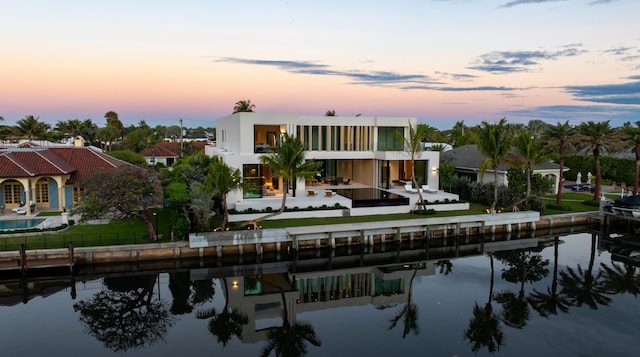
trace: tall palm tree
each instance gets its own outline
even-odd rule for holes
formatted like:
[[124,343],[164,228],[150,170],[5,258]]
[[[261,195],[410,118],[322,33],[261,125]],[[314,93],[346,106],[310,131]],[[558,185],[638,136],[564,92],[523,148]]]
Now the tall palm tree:
[[296,137],[289,133],[285,133],[280,140],[275,143],[275,147],[271,149],[268,153],[260,157],[260,163],[268,165],[272,172],[283,179],[283,196],[281,206],[279,210],[259,218],[244,225],[254,225],[258,222],[280,214],[285,210],[286,204],[287,190],[289,183],[299,178],[310,179],[316,174],[318,164],[312,160],[305,160],[305,149],[303,143]]
[[607,293],[612,294],[617,294],[628,293],[636,297],[640,294],[640,276],[636,272],[636,267],[629,264],[620,264],[612,262],[611,267],[601,263],[601,268],[603,272],[604,283]]
[[236,101],[232,114],[240,112],[254,112],[255,106],[256,105],[252,104],[250,100],[241,100],[237,102]]
[[531,178],[534,165],[540,164],[548,159],[550,152],[550,148],[542,145],[539,140],[535,140],[530,133],[522,132],[514,141],[515,154],[511,156],[508,160],[521,165],[524,167],[526,176],[527,183],[525,197],[513,204],[513,209],[517,211],[519,205],[527,202],[531,194]]
[[594,157],[595,171],[594,200],[598,200],[600,195],[601,175],[600,157],[603,149],[607,149],[606,144],[615,131],[610,125],[609,121],[597,122],[590,121],[585,123],[580,124],[577,131],[584,137],[583,142],[586,143],[588,148],[591,149]]
[[634,187],[633,192],[634,195],[638,194],[639,185],[640,169],[640,121],[635,121],[635,128],[628,122],[624,124],[622,130],[626,137],[629,142],[635,155]]
[[35,138],[44,138],[46,135],[50,127],[50,125],[39,120],[39,117],[34,117],[33,115],[29,115],[24,118],[17,121],[15,129],[16,130],[16,134],[26,136],[30,141]]
[[418,125],[415,127],[409,123],[409,131],[408,136],[402,136],[398,133],[399,138],[398,139],[403,141],[405,155],[409,158],[411,167],[411,175],[413,186],[417,188],[419,199],[416,204],[420,206],[423,213],[426,209],[426,204],[423,199],[422,192],[418,185],[415,170],[415,161],[420,158],[424,150],[422,140],[429,127],[422,125]]
[[478,150],[488,157],[481,163],[480,172],[482,176],[489,166],[494,172],[494,198],[490,210],[491,213],[495,213],[498,199],[498,167],[505,159],[509,153],[511,148],[511,135],[509,126],[507,125],[506,118],[502,118],[498,123],[491,124],[485,121],[482,122],[477,134],[478,136]]
[[227,229],[228,221],[228,212],[227,197],[228,193],[234,190],[242,188],[243,186],[241,173],[239,169],[234,170],[220,159],[217,159],[212,162],[211,167],[205,181],[208,186],[220,197],[223,205],[224,218],[220,228],[223,230]]
[[554,126],[549,127],[546,133],[547,137],[553,140],[557,144],[559,156],[559,179],[557,187],[556,203],[561,205],[562,199],[562,188],[564,173],[564,166],[565,152],[568,140],[574,135],[576,131],[575,127],[571,126],[568,120],[564,123],[558,123]]

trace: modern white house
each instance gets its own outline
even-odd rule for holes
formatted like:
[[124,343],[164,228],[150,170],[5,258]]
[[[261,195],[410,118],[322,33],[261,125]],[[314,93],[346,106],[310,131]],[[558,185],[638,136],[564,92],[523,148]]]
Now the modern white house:
[[[204,148],[206,154],[220,157],[231,167],[240,169],[249,188],[243,192],[231,192],[227,201],[232,205],[273,195],[273,192],[285,192],[294,197],[304,197],[317,185],[334,188],[365,187],[384,189],[400,189],[411,183],[411,163],[401,138],[408,136],[410,125],[414,127],[418,124],[416,118],[399,117],[331,116],[307,116],[292,114],[242,112],[233,114],[216,120],[217,142]],[[268,166],[260,164],[260,156],[268,152],[285,132],[300,138],[306,148],[306,158],[315,160],[320,165],[315,179],[306,182],[301,179],[287,187],[282,187],[282,180],[273,173]],[[415,163],[415,174],[419,186],[428,185],[432,189],[438,189],[439,151],[423,151]]]

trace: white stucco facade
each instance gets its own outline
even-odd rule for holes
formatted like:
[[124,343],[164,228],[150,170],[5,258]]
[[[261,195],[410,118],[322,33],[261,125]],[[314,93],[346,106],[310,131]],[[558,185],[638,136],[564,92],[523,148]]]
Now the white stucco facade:
[[[264,155],[285,132],[297,137],[304,143],[306,150],[306,157],[322,163],[319,177],[332,177],[343,181],[350,180],[369,187],[389,188],[403,179],[409,179],[411,175],[410,159],[394,133],[398,132],[407,137],[410,125],[414,127],[418,124],[416,118],[398,117],[381,117],[305,116],[293,114],[253,113],[236,113],[216,120],[217,142],[204,148],[207,155],[222,157],[227,165],[240,169],[246,179],[254,176],[261,180],[260,186],[281,186],[281,182],[269,172],[268,167],[260,164],[260,156]],[[438,189],[439,151],[423,151],[416,160],[420,170],[415,176],[420,179],[420,184],[427,184],[432,188]],[[260,197],[249,197],[241,192],[232,192],[229,196],[229,203]],[[290,189],[289,194],[300,196],[305,194],[306,185],[303,179],[296,182],[295,193]]]

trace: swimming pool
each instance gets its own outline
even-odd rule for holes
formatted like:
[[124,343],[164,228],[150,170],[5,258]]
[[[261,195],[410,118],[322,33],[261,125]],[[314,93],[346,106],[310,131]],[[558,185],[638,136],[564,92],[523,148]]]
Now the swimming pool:
[[11,230],[20,229],[33,228],[37,226],[45,220],[41,218],[33,218],[31,219],[24,219],[12,220],[0,221],[0,230]]
[[340,195],[348,198],[352,200],[352,207],[355,208],[389,206],[396,206],[409,205],[409,198],[384,190],[376,188],[359,188],[355,189],[336,189],[335,191]]

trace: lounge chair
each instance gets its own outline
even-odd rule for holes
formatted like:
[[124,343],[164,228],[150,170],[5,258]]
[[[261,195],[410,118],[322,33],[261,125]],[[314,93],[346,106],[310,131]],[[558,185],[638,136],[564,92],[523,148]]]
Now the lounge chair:
[[412,187],[412,185],[408,184],[407,183],[404,187],[405,192],[414,193],[418,193],[418,189]]
[[430,194],[434,194],[438,192],[437,190],[433,189],[430,188],[429,185],[422,185],[422,191]]
[[307,196],[316,196],[317,194],[318,193],[314,190],[308,190],[307,192]]

